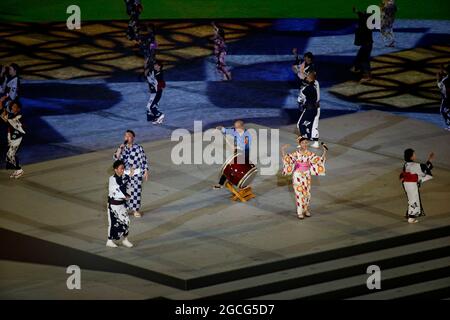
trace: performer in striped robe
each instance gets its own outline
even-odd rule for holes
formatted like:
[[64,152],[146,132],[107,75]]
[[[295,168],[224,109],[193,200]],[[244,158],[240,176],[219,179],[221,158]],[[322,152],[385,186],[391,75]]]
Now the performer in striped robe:
[[109,178],[108,207],[108,238],[106,246],[111,247],[117,247],[116,241],[122,240],[122,244],[126,247],[133,248],[133,244],[128,239],[130,219],[129,218],[126,207],[126,200],[130,198],[130,196],[127,192],[127,185],[129,182],[129,177],[124,175],[125,167],[123,161],[119,160],[116,160],[113,165],[115,174]]
[[125,175],[129,176],[131,181],[129,189],[130,197],[127,204],[127,208],[131,211],[135,217],[141,217],[141,213],[139,212],[141,205],[142,184],[143,180],[148,181],[149,171],[149,167],[147,157],[142,146],[134,143],[135,133],[131,130],[127,130],[125,134],[125,141],[117,150],[113,157],[116,160],[123,160],[125,167]]
[[319,148],[319,134],[320,104],[320,86],[318,80],[317,82],[315,72],[310,72],[305,79],[306,85],[300,89],[298,99],[299,107],[302,111],[297,124],[297,127],[301,136],[308,138],[308,140],[313,141],[312,148]]

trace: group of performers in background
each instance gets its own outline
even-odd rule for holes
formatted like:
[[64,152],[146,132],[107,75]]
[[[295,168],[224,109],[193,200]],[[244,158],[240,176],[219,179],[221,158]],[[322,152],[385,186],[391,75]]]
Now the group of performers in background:
[[[292,66],[299,92],[297,98],[300,115],[297,123],[298,135],[296,150],[289,153],[285,152],[290,145],[283,145],[281,149],[283,165],[282,174],[292,176],[292,184],[295,195],[296,213],[299,220],[311,216],[310,204],[311,198],[311,176],[324,176],[327,147],[323,144],[323,153],[319,155],[307,149],[310,143],[312,148],[319,148],[320,90],[313,53],[307,51],[301,59],[295,47],[293,51],[295,60]],[[148,180],[148,161],[142,146],[134,143],[135,134],[130,130],[125,133],[125,142],[119,147],[114,155],[114,176],[110,177],[108,205],[109,226],[107,246],[116,247],[116,241],[122,239],[122,244],[129,248],[133,246],[127,237],[130,220],[128,215],[130,211],[135,217],[141,217],[140,208],[143,179]],[[125,0],[130,19],[127,31],[128,39],[137,41],[145,59],[144,66],[144,73],[149,87],[150,97],[146,107],[147,120],[155,124],[161,124],[165,116],[159,109],[159,104],[165,84],[162,63],[156,60],[156,42],[154,25],[150,24],[143,29],[139,25],[139,16],[143,9],[140,0]],[[419,192],[420,185],[431,177],[432,155],[426,163],[421,165],[414,162],[415,153],[409,149],[405,151],[405,163],[401,177],[403,186],[408,198],[407,222],[416,223],[419,216],[424,215]],[[356,33],[355,44],[360,46],[352,71],[363,73],[362,81],[370,81],[370,55],[372,48],[372,31],[361,24]],[[241,120],[236,120],[233,128],[216,127],[224,134],[233,138],[234,155],[246,164],[250,163],[249,157],[252,138]],[[224,82],[232,79],[231,73],[226,64],[227,47],[225,41],[225,30],[212,22],[214,34],[213,43],[217,71],[222,75]],[[395,3],[391,0],[387,0],[382,3],[383,17],[382,35],[388,46],[394,46],[393,25],[396,10]],[[441,112],[448,126],[450,126],[447,90],[448,73],[443,70],[438,77],[438,85],[442,94]],[[222,189],[227,179],[223,173],[213,189]],[[355,10],[361,21],[366,21],[364,14]],[[144,36],[139,33],[144,29]]]
[[[310,204],[311,198],[311,176],[324,176],[327,147],[322,144],[323,150],[322,154],[318,155],[308,149],[309,143],[314,148],[319,149],[320,85],[317,79],[317,69],[314,62],[314,55],[309,51],[301,59],[296,49],[293,49],[295,60],[292,66],[299,92],[297,98],[300,114],[297,124],[298,132],[297,145],[294,151],[287,153],[288,144],[281,147],[283,167],[282,174],[292,176],[292,184],[295,195],[296,213],[299,220],[311,216]],[[134,246],[128,239],[130,219],[129,213],[136,217],[141,217],[142,182],[149,179],[149,166],[147,157],[141,145],[135,143],[135,133],[128,129],[124,137],[124,143],[120,145],[114,154],[114,175],[109,178],[108,207],[108,234],[107,247],[117,247],[118,240],[126,247]],[[137,42],[144,57],[144,73],[149,87],[150,97],[146,107],[147,120],[155,124],[162,124],[165,115],[159,110],[159,104],[165,85],[162,63],[156,59],[156,47],[155,28],[153,24],[142,26],[138,20],[143,9],[140,0],[125,0],[127,11],[130,17],[126,34],[129,39]],[[19,163],[17,152],[26,133],[24,129],[19,95],[20,89],[19,68],[17,64],[0,67],[0,117],[7,126],[7,139],[8,149],[6,157],[6,168],[14,170],[10,178],[20,178],[24,172]],[[414,150],[408,148],[404,153],[405,162],[400,178],[408,200],[407,218],[409,223],[417,223],[419,217],[424,215],[419,189],[423,182],[431,179],[432,161],[435,155],[431,153],[425,164],[417,163]],[[248,164],[252,139],[242,120],[237,120],[232,128],[216,127],[224,134],[233,138],[234,155],[240,154],[242,163]],[[214,55],[216,59],[216,67],[225,80],[232,80],[231,74],[225,62],[226,55],[225,30],[212,22],[214,33]],[[450,129],[450,109],[448,97],[449,79],[449,66],[441,69],[437,76],[437,82],[442,98],[440,111],[449,131]],[[390,47],[394,44],[391,19],[384,24]],[[221,189],[228,177],[222,175],[213,189]],[[387,0],[384,5],[395,14],[391,1]],[[371,41],[365,45],[370,46],[368,50],[370,57]],[[364,63],[359,61],[361,68],[365,68]]]

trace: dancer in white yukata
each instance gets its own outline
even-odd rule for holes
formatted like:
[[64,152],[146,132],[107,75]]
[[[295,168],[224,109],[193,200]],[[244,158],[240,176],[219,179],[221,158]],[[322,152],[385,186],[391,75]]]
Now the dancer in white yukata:
[[127,192],[127,185],[129,182],[129,177],[124,175],[125,168],[122,160],[116,160],[113,165],[115,174],[109,178],[108,207],[108,239],[106,243],[106,246],[115,248],[118,245],[114,242],[122,239],[122,245],[129,248],[133,247],[133,245],[128,239],[130,220],[126,208],[126,200],[130,198],[130,196]]
[[143,180],[148,181],[149,173],[149,169],[147,157],[142,146],[134,143],[135,133],[131,130],[127,130],[124,137],[125,141],[122,145],[120,145],[113,157],[116,160],[123,160],[125,167],[125,175],[130,176],[130,199],[128,200],[127,207],[132,212],[135,217],[141,217],[140,209],[141,203],[142,184]]
[[23,138],[25,135],[25,130],[23,129],[22,120],[21,108],[18,102],[12,102],[9,107],[4,109],[1,116],[2,120],[6,122],[8,130],[7,136],[8,150],[6,156],[6,169],[11,169],[15,171],[10,175],[10,179],[11,178],[19,179],[24,173],[24,171],[20,165],[17,153],[20,146]]
[[418,217],[425,215],[421,201],[420,194],[420,187],[422,183],[431,179],[432,179],[432,172],[433,166],[431,162],[434,158],[434,152],[430,153],[427,161],[423,164],[415,162],[416,160],[416,155],[414,149],[405,149],[404,154],[405,163],[402,172],[399,176],[408,199],[408,207],[406,215],[409,223],[418,223]]
[[308,150],[308,139],[304,137],[298,137],[297,139],[298,145],[297,150],[291,153],[286,153],[286,149],[290,146],[288,144],[282,146],[281,150],[283,162],[283,175],[292,175],[292,182],[296,197],[297,215],[299,219],[303,219],[311,216],[310,208],[311,190],[311,175],[317,175],[321,176],[325,175],[325,164],[327,148],[322,143],[323,149],[322,157]]

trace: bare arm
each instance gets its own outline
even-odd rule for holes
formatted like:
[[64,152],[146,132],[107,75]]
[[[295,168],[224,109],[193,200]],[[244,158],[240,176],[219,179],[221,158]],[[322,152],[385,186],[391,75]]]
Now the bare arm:
[[285,157],[286,155],[286,149],[291,145],[287,144],[285,144],[281,147],[281,151],[282,157]]

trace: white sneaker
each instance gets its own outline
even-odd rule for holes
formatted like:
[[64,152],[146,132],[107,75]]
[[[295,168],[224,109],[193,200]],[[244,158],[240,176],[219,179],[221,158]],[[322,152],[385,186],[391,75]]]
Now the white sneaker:
[[20,169],[16,171],[15,172],[14,178],[17,179],[21,177],[24,173],[24,170],[22,169]]
[[311,147],[315,148],[319,148],[320,146],[318,141],[315,141],[312,145],[311,143]]
[[108,239],[106,243],[107,248],[108,247],[115,248],[119,247],[113,242],[115,241]]
[[415,224],[413,223],[418,223],[418,219],[412,218],[408,218],[408,223]]
[[134,246],[127,238],[124,238],[123,242],[122,240],[122,245],[123,245],[128,248],[130,248]]
[[165,117],[165,116],[166,115],[162,114],[157,118],[156,122],[157,124],[161,124],[163,121]]
[[15,177],[17,173],[17,171],[14,171],[10,176],[10,178],[15,178]]

